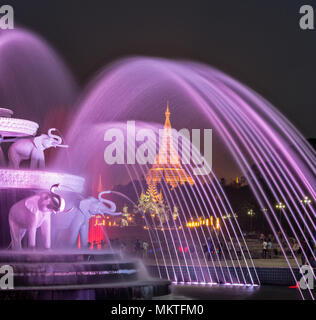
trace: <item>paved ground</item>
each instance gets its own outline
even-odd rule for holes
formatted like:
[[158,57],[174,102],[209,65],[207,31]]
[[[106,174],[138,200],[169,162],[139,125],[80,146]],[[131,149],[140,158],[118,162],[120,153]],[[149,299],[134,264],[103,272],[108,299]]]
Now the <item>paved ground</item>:
[[[267,267],[284,268],[288,268],[289,266],[286,260],[282,257],[282,258],[263,259],[259,259],[247,260],[248,266],[252,266],[252,260],[255,267]],[[152,259],[144,259],[145,265],[155,265],[157,264],[156,260]],[[174,258],[173,263],[169,260],[165,260],[167,265],[179,265],[178,261]],[[227,265],[230,266],[234,265],[239,267],[239,264],[237,260],[233,261],[227,261]],[[226,263],[223,259],[221,262],[215,261],[215,266],[226,266]],[[289,264],[293,267],[298,267],[294,259],[289,258]],[[194,263],[188,260],[188,265],[195,265],[195,266],[199,265],[199,261],[193,261]],[[245,261],[240,259],[240,264],[242,267],[246,265]],[[205,261],[201,258],[200,262],[202,266],[206,265]],[[164,261],[162,259],[158,261],[160,265],[164,265]],[[212,261],[207,261],[207,265],[213,266]],[[184,265],[184,261],[180,261],[180,265]],[[298,259],[298,263],[301,264],[299,257]]]

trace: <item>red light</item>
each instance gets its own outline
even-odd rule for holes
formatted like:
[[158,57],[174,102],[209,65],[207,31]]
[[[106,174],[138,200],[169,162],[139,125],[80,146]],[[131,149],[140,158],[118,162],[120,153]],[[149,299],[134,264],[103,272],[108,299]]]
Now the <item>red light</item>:
[[297,282],[295,286],[289,286],[289,288],[298,289],[299,287],[299,282]]

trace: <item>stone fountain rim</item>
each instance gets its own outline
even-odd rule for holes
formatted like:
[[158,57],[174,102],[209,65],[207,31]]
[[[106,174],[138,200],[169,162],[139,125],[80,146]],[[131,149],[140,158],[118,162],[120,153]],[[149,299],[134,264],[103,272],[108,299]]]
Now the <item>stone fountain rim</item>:
[[65,191],[79,193],[84,193],[85,178],[81,176],[76,175],[63,172],[59,172],[44,170],[20,169],[0,168],[0,189],[30,189],[49,190],[52,185],[60,183],[60,190]]

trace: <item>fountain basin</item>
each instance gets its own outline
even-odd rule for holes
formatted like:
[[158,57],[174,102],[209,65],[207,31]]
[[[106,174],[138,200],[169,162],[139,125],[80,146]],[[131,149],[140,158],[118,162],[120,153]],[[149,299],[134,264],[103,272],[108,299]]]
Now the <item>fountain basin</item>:
[[99,252],[78,250],[67,253],[38,251],[34,252],[26,251],[16,252],[0,251],[0,265],[8,264],[12,266],[14,271],[14,289],[0,292],[0,299],[35,299],[39,300],[54,299],[81,299],[85,300],[106,299],[129,299],[144,298],[149,299],[154,296],[165,295],[170,293],[169,287],[172,283],[167,280],[160,280],[151,278],[143,273],[140,261],[135,259],[128,259],[124,258],[117,253],[102,251]]

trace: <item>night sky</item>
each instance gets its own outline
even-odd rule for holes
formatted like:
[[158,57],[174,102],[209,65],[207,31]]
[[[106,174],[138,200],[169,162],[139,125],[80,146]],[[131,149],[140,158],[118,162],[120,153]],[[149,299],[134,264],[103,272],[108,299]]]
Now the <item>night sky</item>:
[[270,101],[294,122],[306,137],[316,137],[315,117],[316,113],[316,84],[315,80],[316,68],[316,31],[304,31],[299,28],[299,7],[304,4],[316,5],[316,1],[260,0],[150,1],[117,1],[44,0],[11,1],[5,1],[14,7],[16,24],[27,28],[39,34],[51,44],[64,59],[81,85],[85,85],[101,67],[119,58],[131,55],[140,55],[197,60],[217,67],[254,89]]

